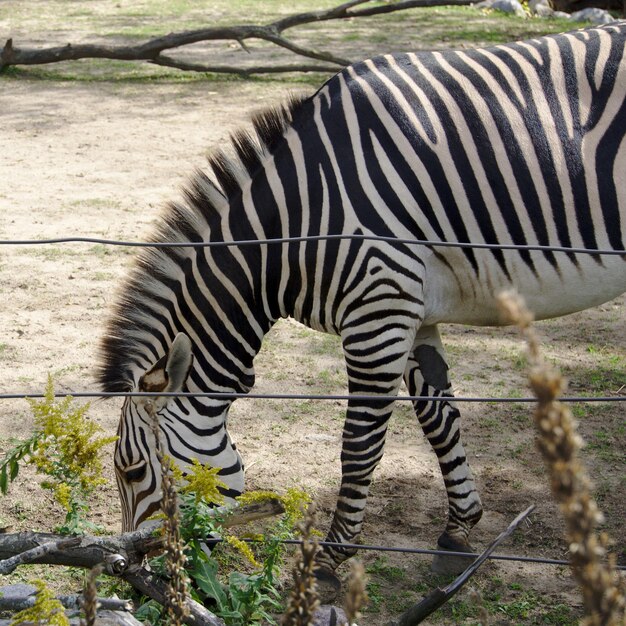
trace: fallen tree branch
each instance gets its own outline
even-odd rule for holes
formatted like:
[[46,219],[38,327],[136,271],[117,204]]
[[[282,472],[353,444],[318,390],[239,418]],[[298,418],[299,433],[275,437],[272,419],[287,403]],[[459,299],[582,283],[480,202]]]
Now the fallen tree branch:
[[[120,575],[130,569],[139,568],[146,554],[158,552],[163,549],[162,523],[157,520],[139,530],[115,536],[92,536],[86,535],[69,539],[52,533],[23,532],[0,535],[0,569],[17,556],[30,552],[28,562],[91,568],[104,562],[107,573],[113,575]],[[216,515],[224,516],[223,526],[227,528],[283,513],[285,508],[279,498],[274,498],[255,503],[216,508],[212,513]],[[42,546],[55,544],[43,551]],[[40,550],[40,554],[35,554],[35,550]]]
[[256,74],[272,74],[292,72],[324,72],[333,73],[337,71],[337,67],[328,65],[314,64],[259,65],[260,66],[240,67],[229,65],[207,65],[182,61],[164,55],[160,55],[155,59],[150,61],[151,64],[168,67],[185,71],[190,71],[202,73],[229,74],[237,75],[246,78]]
[[[82,536],[69,538],[47,533],[28,532],[0,535],[0,571],[8,573],[24,562],[53,564],[91,568],[104,563],[107,574],[120,576],[143,594],[162,604],[166,602],[169,583],[142,567],[145,556],[149,553],[161,552],[164,548],[165,538],[162,521],[156,520],[139,530],[117,536],[107,537]],[[209,513],[214,516],[219,516],[222,526],[227,528],[283,513],[285,509],[279,497],[247,504],[216,508]],[[191,626],[225,626],[224,622],[190,597],[184,600],[186,612],[185,623]]]
[[593,497],[588,473],[578,454],[583,442],[570,409],[557,399],[564,393],[565,383],[560,373],[547,365],[541,352],[541,347],[533,326],[534,317],[521,296],[513,291],[499,294],[498,303],[506,321],[516,323],[527,341],[529,362],[529,382],[538,402],[533,416],[537,433],[537,445],[546,463],[553,496],[558,503],[566,523],[566,537],[569,544],[569,557],[573,574],[581,588],[586,618],[580,622],[586,625],[611,625],[626,624],[626,583],[616,568],[616,557],[608,552],[610,543],[607,534],[598,531],[603,517]]
[[[247,76],[252,74],[290,72],[334,72],[352,62],[350,60],[299,45],[281,35],[283,31],[296,26],[330,20],[366,17],[414,8],[453,5],[470,5],[472,0],[402,0],[383,5],[354,9],[357,5],[368,4],[372,0],[354,0],[330,9],[300,13],[285,17],[265,25],[244,24],[235,26],[213,27],[168,34],[133,45],[70,44],[39,49],[14,47],[12,38],[8,39],[0,54],[0,72],[7,67],[21,65],[35,65],[91,58],[131,61],[143,61],[184,70],[203,72],[232,73]],[[295,54],[327,63],[294,65],[258,66],[239,68],[225,65],[219,66],[190,63],[163,56],[164,51],[200,42],[223,40],[233,40],[245,47],[246,39],[260,39],[286,49]]]
[[80,539],[75,537],[69,538],[64,537],[55,541],[48,541],[15,555],[0,562],[0,575],[7,575],[11,573],[20,565],[33,562],[41,558],[50,553],[76,546],[80,543]]
[[413,626],[419,623],[444,604],[463,587],[500,543],[510,536],[523,520],[536,508],[533,504],[516,517],[509,525],[472,563],[466,570],[451,583],[443,588],[438,587],[421,601],[406,611],[398,621],[391,622],[389,626]]

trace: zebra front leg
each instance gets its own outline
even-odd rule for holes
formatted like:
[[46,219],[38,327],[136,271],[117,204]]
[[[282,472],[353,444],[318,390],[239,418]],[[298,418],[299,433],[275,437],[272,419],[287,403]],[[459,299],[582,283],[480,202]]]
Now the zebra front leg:
[[[354,543],[361,531],[369,489],[373,473],[383,455],[387,427],[394,402],[388,398],[397,394],[414,337],[414,321],[410,318],[404,323],[396,323],[386,328],[377,324],[371,331],[356,328],[351,335],[342,337],[351,397],[349,401],[344,428],[341,458],[342,476],[339,496],[327,540],[334,543]],[[316,557],[318,585],[323,587],[327,599],[336,593],[338,580],[334,572],[341,563],[355,553],[357,549],[345,547],[324,547]]]
[[[437,456],[447,493],[449,509],[447,526],[437,541],[440,548],[454,551],[467,552],[472,551],[469,541],[469,532],[482,516],[482,506],[460,436],[460,414],[453,400],[446,359],[437,326],[420,328],[416,337],[414,347],[407,364],[405,380],[410,395],[446,398],[439,401],[418,400],[414,402],[415,411],[423,431]],[[441,571],[464,569],[468,565],[467,560],[436,559],[432,567]]]
[[[331,526],[325,541],[336,543],[354,543],[361,532],[366,504],[373,473],[383,454],[386,432],[392,405],[387,401],[377,403],[373,402],[351,402],[348,410],[343,435],[343,444],[341,456],[342,477],[340,490]],[[356,549],[348,547],[324,547],[316,557],[317,566],[316,575],[320,595],[326,603],[332,601],[339,591],[341,586],[335,570],[342,562],[355,554]]]

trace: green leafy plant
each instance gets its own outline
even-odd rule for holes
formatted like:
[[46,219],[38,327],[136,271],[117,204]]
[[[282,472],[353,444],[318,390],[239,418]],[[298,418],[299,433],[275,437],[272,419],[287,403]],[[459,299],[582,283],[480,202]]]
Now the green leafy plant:
[[16,479],[19,472],[19,462],[29,456],[37,447],[41,438],[41,433],[36,433],[28,439],[20,442],[9,451],[0,465],[0,489],[3,495],[7,495],[9,484]]
[[75,534],[96,528],[86,520],[88,496],[105,481],[102,475],[103,466],[99,455],[101,448],[114,441],[116,437],[101,436],[102,427],[87,418],[88,404],[76,406],[72,397],[68,396],[61,400],[55,398],[53,380],[49,375],[43,400],[29,400],[34,419],[34,432],[30,438],[17,444],[5,457],[0,464],[0,488],[3,493],[7,492],[9,483],[17,478],[21,461],[34,466],[37,472],[46,478],[40,483],[43,488],[52,491],[55,499],[66,511],[65,522],[55,530],[64,534]]
[[[196,594],[201,602],[214,604],[211,609],[230,626],[239,626],[259,624],[263,622],[274,623],[270,612],[281,610],[277,585],[285,549],[282,540],[295,537],[295,526],[302,514],[300,506],[309,502],[308,495],[291,489],[282,499],[286,511],[279,521],[270,527],[258,543],[251,544],[225,531],[219,521],[206,515],[208,506],[205,500],[196,498],[193,490],[181,494],[181,504],[183,535],[187,544],[188,572],[196,587]],[[233,551],[244,559],[251,571],[247,572],[233,571],[226,577],[220,574],[220,555]],[[250,492],[241,497],[241,503],[260,501],[278,495],[271,492]],[[219,535],[225,539],[210,556],[204,548],[203,540],[210,544],[211,536]],[[197,534],[201,528],[205,534]]]
[[[213,506],[223,504],[223,497],[218,489],[222,484],[218,476],[218,469],[206,467],[195,460],[186,476],[173,467],[174,479],[178,482],[181,534],[185,546],[186,570],[192,583],[190,593],[198,601],[206,605],[229,626],[243,626],[274,622],[271,613],[281,610],[277,586],[285,548],[282,540],[295,537],[295,526],[302,516],[303,507],[310,502],[310,497],[297,490],[289,490],[283,497],[271,492],[248,492],[239,499],[242,504],[279,497],[285,506],[285,511],[280,520],[266,530],[265,536],[254,536],[258,541],[250,543],[226,530],[223,525],[227,511],[221,516],[215,516]],[[152,601],[140,609],[139,618],[155,623],[163,619]],[[246,571],[232,571],[226,574],[221,571],[226,560],[231,566],[234,560],[238,568]],[[152,560],[152,567],[158,572],[163,568],[163,557]],[[206,547],[215,544],[210,554]]]

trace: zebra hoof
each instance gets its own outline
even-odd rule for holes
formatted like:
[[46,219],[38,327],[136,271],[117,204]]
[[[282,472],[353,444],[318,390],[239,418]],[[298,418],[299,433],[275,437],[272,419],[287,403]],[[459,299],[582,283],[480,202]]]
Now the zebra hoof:
[[[445,575],[458,575],[470,566],[476,557],[452,554],[450,555],[434,555],[431,567],[431,571],[436,574]],[[455,539],[445,533],[438,539],[438,550],[447,550],[453,552],[463,552],[472,553],[473,549],[469,543],[463,543]]]
[[322,604],[330,604],[337,599],[341,591],[341,581],[334,571],[324,567],[319,567],[315,569],[314,574],[316,581],[316,585],[319,598]]

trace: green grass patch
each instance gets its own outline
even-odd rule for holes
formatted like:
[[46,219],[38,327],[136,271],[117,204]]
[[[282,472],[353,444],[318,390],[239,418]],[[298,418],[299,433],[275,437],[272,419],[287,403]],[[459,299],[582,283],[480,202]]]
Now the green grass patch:
[[[560,626],[577,624],[580,616],[573,608],[561,603],[555,604],[550,596],[530,587],[527,581],[506,580],[499,576],[488,576],[482,570],[456,595],[428,618],[428,622],[434,624],[461,624],[474,625],[480,623],[481,611],[486,611],[489,617],[489,623],[501,623],[537,626],[546,624]],[[365,612],[377,614],[387,612],[397,617],[411,606],[421,600],[438,587],[444,587],[452,581],[454,577],[436,576],[431,572],[429,563],[423,561],[409,571],[390,564],[386,557],[375,559],[366,569],[369,582],[370,603]]]
[[49,261],[54,261],[63,258],[76,256],[80,254],[77,250],[67,246],[60,246],[49,244],[51,245],[44,245],[28,248],[23,251],[22,254],[42,258]]
[[623,357],[620,357],[618,361],[589,367],[575,366],[566,366],[562,367],[564,376],[569,380],[569,387],[584,395],[601,396],[612,396],[626,384],[625,363]]
[[614,430],[609,423],[606,428],[596,429],[587,439],[586,448],[596,457],[608,463],[620,465],[626,463],[626,451],[620,441],[624,436],[624,431],[626,427],[622,418],[621,424],[617,425]]

